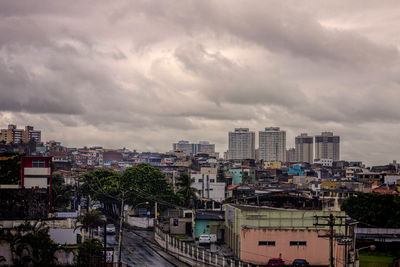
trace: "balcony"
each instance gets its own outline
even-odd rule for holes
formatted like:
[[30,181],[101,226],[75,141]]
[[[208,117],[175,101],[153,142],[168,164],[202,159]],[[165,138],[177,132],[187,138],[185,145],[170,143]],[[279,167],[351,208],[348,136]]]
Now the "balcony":
[[24,168],[24,176],[28,176],[32,175],[37,176],[50,176],[50,168]]
[[24,187],[27,188],[46,188],[48,187],[47,180],[49,179],[45,178],[25,178],[24,181]]

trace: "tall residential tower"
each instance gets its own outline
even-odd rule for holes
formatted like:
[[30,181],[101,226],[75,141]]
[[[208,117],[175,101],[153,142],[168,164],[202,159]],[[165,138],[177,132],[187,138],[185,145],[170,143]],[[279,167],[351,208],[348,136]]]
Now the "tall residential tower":
[[315,136],[315,159],[333,159],[331,160],[336,161],[340,160],[340,138],[339,136],[335,136],[334,137],[333,132],[323,132],[319,135]]
[[295,158],[297,162],[303,162],[312,163],[313,161],[313,136],[308,136],[307,133],[300,133],[302,134],[296,137],[295,138],[295,150],[296,156]]
[[249,131],[249,128],[235,128],[235,132],[229,132],[229,142],[228,155],[228,159],[232,160],[255,159],[255,132]]
[[259,131],[259,153],[260,157],[263,161],[272,162],[278,162],[276,161],[285,162],[286,160],[286,131],[281,131],[279,127],[269,127],[264,130],[266,131]]

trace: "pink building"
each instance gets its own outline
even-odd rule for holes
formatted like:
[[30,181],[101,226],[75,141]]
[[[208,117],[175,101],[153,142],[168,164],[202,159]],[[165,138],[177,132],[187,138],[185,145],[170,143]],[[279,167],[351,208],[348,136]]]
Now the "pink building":
[[[328,233],[326,230],[306,229],[279,229],[257,228],[244,228],[241,230],[240,251],[240,259],[244,261],[262,265],[267,263],[269,258],[275,258],[280,257],[284,260],[286,264],[290,264],[296,259],[306,259],[312,265],[329,265],[329,238],[319,238],[318,235],[324,235]],[[335,266],[344,266],[344,254],[345,246],[341,245],[334,241]]]
[[336,222],[333,228],[333,233],[337,238],[333,238],[333,256],[335,267],[345,266],[345,261],[350,262],[351,256],[354,252],[354,228],[348,224],[345,224],[346,214],[342,211],[304,210],[254,206],[231,204],[225,204],[225,241],[232,250],[236,258],[246,262],[258,265],[266,265],[269,259],[274,258],[282,258],[288,266],[296,259],[306,259],[311,265],[328,266],[330,262],[330,243],[329,238],[320,236],[327,236],[330,232],[327,222],[333,217]]

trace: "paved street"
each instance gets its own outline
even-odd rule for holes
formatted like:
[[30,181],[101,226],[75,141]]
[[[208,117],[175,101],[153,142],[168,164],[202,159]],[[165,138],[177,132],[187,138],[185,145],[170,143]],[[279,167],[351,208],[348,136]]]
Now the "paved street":
[[[143,241],[141,237],[129,231],[125,230],[123,234],[123,243],[131,252],[130,254],[126,249],[122,249],[122,261],[133,266],[145,266],[143,263],[150,267],[151,266],[157,267],[162,266],[174,266],[163,258],[151,248]],[[113,247],[115,252],[114,260],[117,261],[118,255],[117,256],[118,246],[118,242],[115,238],[119,235],[107,235],[107,246]],[[141,231],[142,236],[152,237],[152,233],[145,231]]]

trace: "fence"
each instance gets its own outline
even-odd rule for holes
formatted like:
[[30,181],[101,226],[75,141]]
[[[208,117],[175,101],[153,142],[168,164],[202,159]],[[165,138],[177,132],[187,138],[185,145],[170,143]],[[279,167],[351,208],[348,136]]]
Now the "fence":
[[244,262],[220,255],[217,253],[208,251],[201,247],[195,245],[195,244],[182,241],[162,231],[157,225],[154,229],[154,237],[155,241],[169,253],[177,258],[181,261],[186,263],[192,266],[208,266],[237,267],[249,267],[254,265],[248,263],[244,263]]

